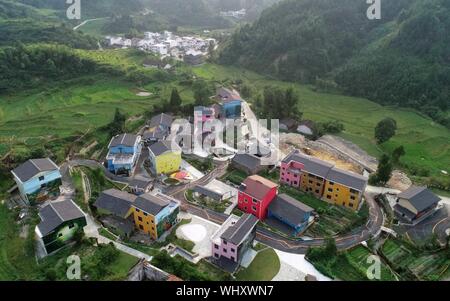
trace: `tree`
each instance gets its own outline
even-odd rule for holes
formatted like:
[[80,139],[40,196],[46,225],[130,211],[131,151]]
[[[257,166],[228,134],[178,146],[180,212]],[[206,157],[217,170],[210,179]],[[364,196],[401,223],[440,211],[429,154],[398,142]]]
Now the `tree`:
[[327,238],[326,241],[325,250],[325,254],[330,257],[337,255],[337,248],[335,240],[332,238]]
[[109,124],[110,134],[113,136],[123,133],[125,126],[126,116],[120,112],[120,111],[117,107],[116,109],[113,121]]
[[379,162],[377,172],[370,177],[369,182],[374,185],[375,184],[384,184],[389,181],[393,169],[391,161],[388,155],[384,154],[383,154]]
[[182,100],[178,92],[177,88],[173,88],[170,99],[169,103],[172,110],[176,111],[179,110],[182,103]]
[[195,103],[195,105],[202,106],[210,105],[209,104],[209,98],[212,93],[209,87],[205,81],[201,80],[194,82],[193,87]]
[[377,141],[378,145],[388,141],[390,139],[395,135],[397,129],[397,125],[396,121],[392,118],[388,117],[380,121],[375,128],[375,137]]
[[400,157],[404,156],[406,154],[405,150],[403,146],[400,146],[395,149],[394,150],[392,154],[392,158],[393,162],[398,163],[400,159]]

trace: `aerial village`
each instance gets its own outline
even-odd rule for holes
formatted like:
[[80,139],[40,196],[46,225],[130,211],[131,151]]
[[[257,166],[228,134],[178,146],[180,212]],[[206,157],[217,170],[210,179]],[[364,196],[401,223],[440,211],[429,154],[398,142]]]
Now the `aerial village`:
[[[427,188],[412,186],[401,192],[379,191],[368,186],[367,171],[362,168],[360,173],[344,170],[333,163],[314,157],[303,150],[293,147],[285,154],[265,135],[257,135],[258,130],[247,121],[255,118],[250,107],[234,88],[218,86],[213,105],[209,107],[196,107],[193,116],[175,116],[170,112],[161,113],[152,117],[138,133],[123,133],[110,139],[107,156],[101,160],[70,160],[59,166],[49,158],[35,158],[27,161],[10,172],[17,185],[10,191],[24,204],[34,206],[39,210],[40,221],[35,228],[37,254],[41,257],[52,256],[64,248],[70,248],[71,241],[80,233],[104,243],[113,243],[116,247],[142,259],[129,273],[130,280],[183,280],[151,264],[153,256],[145,251],[147,246],[174,257],[181,257],[194,265],[205,261],[234,278],[251,266],[256,257],[270,247],[281,254],[304,254],[308,248],[326,236],[342,236],[337,245],[341,249],[347,249],[392,235],[397,235],[396,231],[384,226],[386,217],[394,220],[397,226],[409,229],[421,226],[424,220],[433,216],[441,209],[440,198]],[[77,166],[97,167],[114,186],[102,192],[84,208],[74,200],[74,190],[70,172]],[[210,147],[195,151],[179,138],[180,128],[174,120],[181,117],[188,120],[194,131],[199,131],[200,143],[208,140]],[[231,145],[211,134],[217,129],[207,124],[226,119],[238,120],[238,142]],[[317,273],[305,272],[302,277],[281,275],[274,278],[280,280],[320,280],[328,278]],[[297,131],[307,135],[310,130],[307,123],[290,124],[283,120],[279,128],[285,131]],[[247,150],[252,145],[259,144],[255,152],[239,151],[237,144],[245,145],[239,149]],[[148,39],[158,41],[159,36],[148,35]],[[83,187],[90,186],[85,180]],[[366,218],[361,221],[362,211]]]
[[198,65],[204,62],[205,58],[209,55],[210,50],[217,48],[217,41],[212,38],[205,38],[190,36],[186,36],[180,37],[169,31],[165,31],[161,33],[153,32],[145,32],[145,38],[134,38],[130,39],[118,36],[119,37],[108,36],[106,38],[108,46],[115,48],[134,48],[159,55],[163,59],[169,57],[175,60],[180,60],[191,65]]

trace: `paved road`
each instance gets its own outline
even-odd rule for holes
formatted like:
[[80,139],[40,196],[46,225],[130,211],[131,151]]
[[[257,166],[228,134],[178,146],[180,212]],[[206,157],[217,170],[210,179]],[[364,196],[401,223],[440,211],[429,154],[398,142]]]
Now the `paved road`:
[[[370,193],[366,193],[365,198],[369,208],[369,218],[367,224],[354,230],[347,235],[335,237],[337,247],[341,250],[345,250],[353,247],[370,238],[379,234],[384,221],[382,210],[373,197],[376,194]],[[187,212],[201,217],[218,224],[222,224],[227,219],[228,215],[190,204],[185,199],[184,195],[185,191],[192,188],[196,185],[205,185],[214,178],[220,177],[225,174],[228,164],[226,163],[219,166],[204,177],[191,183],[173,187],[166,190],[165,193],[181,201]],[[287,238],[273,232],[263,227],[257,226],[257,240],[276,249],[287,252],[299,254],[305,254],[310,246],[321,246],[325,244],[325,239],[299,240]],[[73,160],[69,162],[69,166],[77,166],[100,167],[104,169],[107,176],[114,180],[118,177],[109,172],[98,162],[91,160]],[[119,177],[121,182],[126,182],[130,178],[123,178]]]

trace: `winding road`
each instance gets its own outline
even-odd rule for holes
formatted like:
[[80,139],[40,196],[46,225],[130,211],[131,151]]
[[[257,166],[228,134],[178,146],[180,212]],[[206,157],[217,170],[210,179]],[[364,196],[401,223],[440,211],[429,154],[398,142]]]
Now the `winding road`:
[[[374,199],[374,194],[369,192],[364,195],[369,208],[369,219],[365,225],[355,229],[349,234],[334,237],[336,241],[336,245],[339,250],[344,250],[349,249],[379,234],[384,222],[384,218],[383,213],[380,207]],[[225,174],[229,164],[225,163],[218,166],[212,171],[200,179],[191,183],[172,187],[163,192],[179,200],[182,204],[184,209],[188,212],[218,224],[222,224],[228,217],[226,214],[220,213],[188,203],[185,199],[185,191],[192,188],[197,185],[205,185],[213,179],[221,176]],[[287,238],[271,231],[261,226],[257,226],[257,241],[279,250],[291,253],[300,254],[305,254],[309,247],[318,246],[322,246],[326,243],[324,238],[320,238],[308,240],[294,239]],[[131,178],[117,176],[111,173],[99,162],[92,160],[71,160],[63,164],[61,170],[67,170],[69,166],[73,167],[80,166],[84,166],[92,168],[102,168],[108,178],[114,181],[125,183],[131,182]]]

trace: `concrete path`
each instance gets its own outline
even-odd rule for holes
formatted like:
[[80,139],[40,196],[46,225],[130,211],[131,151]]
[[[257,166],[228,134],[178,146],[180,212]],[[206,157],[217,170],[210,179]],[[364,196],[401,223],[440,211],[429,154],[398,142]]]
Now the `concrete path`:
[[304,280],[304,277],[308,274],[315,276],[319,281],[329,281],[333,280],[326,276],[321,273],[310,263],[305,259],[305,255],[301,255],[284,252],[277,250],[275,250],[280,260],[280,264],[281,264],[279,273],[274,277],[273,281],[283,281],[300,280]]

